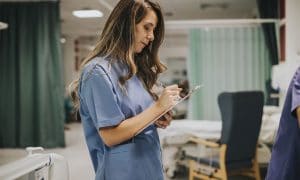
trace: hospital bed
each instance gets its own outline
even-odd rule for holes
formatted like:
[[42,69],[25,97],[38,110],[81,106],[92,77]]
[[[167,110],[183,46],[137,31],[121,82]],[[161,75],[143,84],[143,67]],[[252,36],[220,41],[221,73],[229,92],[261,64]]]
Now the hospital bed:
[[54,153],[36,153],[37,151],[41,151],[45,150],[41,147],[27,147],[26,149],[28,153],[27,157],[22,158],[4,165],[0,166],[0,179],[3,180],[61,180],[69,180],[69,172],[68,165],[66,159],[62,156],[58,154]]
[[[190,137],[194,136],[203,138],[204,139],[219,139],[221,134],[222,123],[221,121],[201,120],[195,120],[183,119],[181,120],[173,120],[170,126],[166,129],[159,129],[159,134],[162,148],[163,162],[164,168],[168,177],[174,177],[175,173],[180,166],[178,165],[188,166],[186,157],[190,157],[199,158],[205,156],[209,156],[217,153],[195,144],[188,143]],[[275,138],[279,123],[281,110],[275,106],[265,106],[264,111],[259,139],[258,157],[258,161],[261,166],[267,166],[271,156],[271,152],[269,147],[273,144]]]

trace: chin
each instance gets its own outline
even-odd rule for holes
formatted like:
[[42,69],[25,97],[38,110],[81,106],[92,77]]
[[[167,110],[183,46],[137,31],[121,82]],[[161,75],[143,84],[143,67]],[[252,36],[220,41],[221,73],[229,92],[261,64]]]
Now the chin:
[[137,54],[142,52],[143,48],[142,48],[135,50],[136,55]]

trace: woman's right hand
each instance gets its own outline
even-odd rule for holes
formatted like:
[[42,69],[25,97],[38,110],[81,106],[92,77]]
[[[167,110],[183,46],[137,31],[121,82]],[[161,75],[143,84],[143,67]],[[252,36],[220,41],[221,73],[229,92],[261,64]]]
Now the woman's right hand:
[[174,105],[175,105],[178,100],[180,92],[182,89],[183,88],[178,88],[178,85],[176,84],[172,85],[171,85],[164,88],[159,98],[156,103],[157,103],[159,107],[163,109],[163,111],[167,110],[169,108]]

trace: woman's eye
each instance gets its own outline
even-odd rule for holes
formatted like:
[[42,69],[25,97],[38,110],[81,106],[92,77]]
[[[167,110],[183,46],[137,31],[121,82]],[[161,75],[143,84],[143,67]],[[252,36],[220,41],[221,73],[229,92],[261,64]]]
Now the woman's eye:
[[149,31],[151,29],[147,26],[144,27],[146,31]]

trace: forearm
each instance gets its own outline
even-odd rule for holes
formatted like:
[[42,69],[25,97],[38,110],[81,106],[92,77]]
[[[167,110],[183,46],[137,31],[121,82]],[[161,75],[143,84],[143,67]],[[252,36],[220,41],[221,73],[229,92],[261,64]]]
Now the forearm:
[[296,114],[298,122],[298,126],[300,129],[300,106],[298,106],[296,110]]
[[121,122],[118,126],[100,129],[99,133],[102,138],[104,142],[107,146],[113,146],[123,142],[131,138],[141,129],[154,119],[165,110],[156,103],[154,103],[147,109],[141,113],[131,118],[125,120]]

